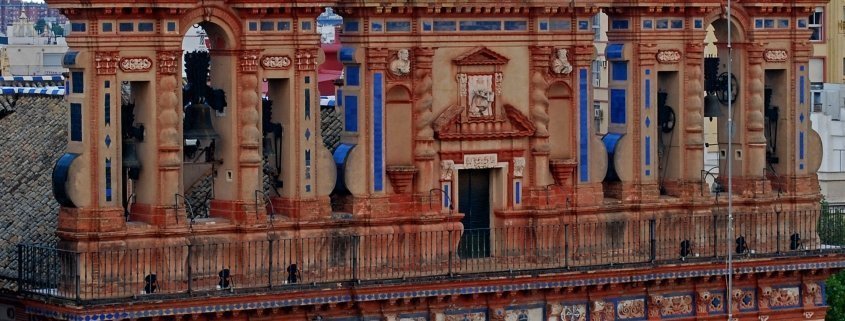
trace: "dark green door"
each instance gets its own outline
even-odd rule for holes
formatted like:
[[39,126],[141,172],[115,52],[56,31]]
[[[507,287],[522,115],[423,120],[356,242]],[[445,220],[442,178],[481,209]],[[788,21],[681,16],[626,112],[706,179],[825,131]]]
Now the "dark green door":
[[460,170],[459,175],[459,211],[465,215],[462,221],[464,228],[464,232],[461,238],[458,251],[459,256],[463,258],[472,258],[485,257],[490,256],[490,170],[486,169],[478,170]]

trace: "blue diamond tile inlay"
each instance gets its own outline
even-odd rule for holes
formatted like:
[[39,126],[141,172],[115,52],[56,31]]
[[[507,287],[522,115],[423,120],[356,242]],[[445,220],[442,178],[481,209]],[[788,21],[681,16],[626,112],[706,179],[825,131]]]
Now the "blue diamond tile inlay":
[[106,138],[105,139],[105,143],[107,148],[110,148],[110,146],[112,139],[111,141],[110,135],[107,134]]
[[805,117],[804,116],[803,112],[802,112],[799,117],[799,119],[802,123],[803,122]]
[[305,134],[306,141],[307,140],[309,140],[311,136],[311,134],[310,129],[306,129]]

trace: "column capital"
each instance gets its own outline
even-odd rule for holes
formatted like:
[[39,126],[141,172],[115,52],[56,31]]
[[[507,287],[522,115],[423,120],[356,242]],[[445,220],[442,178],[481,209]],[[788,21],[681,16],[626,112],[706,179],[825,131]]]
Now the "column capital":
[[367,64],[369,70],[379,71],[380,70],[382,71],[387,70],[388,63],[388,59],[390,55],[390,50],[386,48],[366,48],[366,52]]
[[316,47],[312,48],[300,48],[296,50],[294,59],[297,71],[316,71],[317,65],[317,60],[319,56],[319,48]]

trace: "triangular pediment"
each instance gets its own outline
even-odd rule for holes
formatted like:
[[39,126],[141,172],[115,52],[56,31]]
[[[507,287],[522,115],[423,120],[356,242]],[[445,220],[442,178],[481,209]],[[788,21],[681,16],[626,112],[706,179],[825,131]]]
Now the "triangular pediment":
[[505,65],[509,60],[508,58],[496,52],[485,47],[477,47],[453,59],[454,63],[459,66],[476,65]]
[[[442,112],[434,122],[434,128],[438,139],[443,140],[489,140],[522,137],[529,137],[534,135],[536,128],[529,118],[516,108],[510,105],[504,105],[504,117],[494,120],[484,120],[480,121],[467,119],[464,112],[465,107],[458,105],[453,105]],[[483,123],[492,123],[489,125],[483,125]]]

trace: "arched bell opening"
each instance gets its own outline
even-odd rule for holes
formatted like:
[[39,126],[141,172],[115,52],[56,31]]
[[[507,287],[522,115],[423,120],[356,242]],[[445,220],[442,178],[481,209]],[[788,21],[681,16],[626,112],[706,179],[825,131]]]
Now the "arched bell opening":
[[[704,79],[705,89],[703,111],[705,149],[702,172],[702,177],[705,184],[704,189],[715,194],[727,191],[727,175],[728,161],[732,162],[733,177],[741,176],[743,160],[746,151],[743,147],[744,131],[744,113],[741,111],[745,103],[742,82],[745,58],[736,45],[745,41],[744,31],[736,20],[731,21],[731,41],[734,46],[731,55],[727,45],[728,35],[728,19],[718,18],[707,27],[707,34],[705,38],[704,63]],[[728,139],[728,118],[732,119],[734,129],[731,142]],[[727,114],[729,101],[731,106],[731,115]]]
[[[154,123],[155,111],[154,104],[150,97],[151,93],[150,83],[146,81],[125,81],[120,83],[120,96],[116,99],[119,103],[119,114],[121,170],[117,171],[118,166],[114,161],[106,159],[107,176],[116,176],[121,178],[120,190],[111,192],[121,196],[107,195],[120,200],[123,206],[126,219],[130,220],[133,207],[136,203],[149,204],[154,203],[155,189],[150,180],[144,180],[142,174],[147,175],[151,171],[143,171],[143,164],[151,164],[154,160],[155,150],[149,150],[155,146],[145,139],[145,124]],[[111,126],[112,120],[108,118],[107,123]]]
[[667,195],[678,196],[678,190],[673,188],[681,176],[681,165],[683,161],[683,151],[679,124],[681,120],[679,116],[683,114],[680,109],[681,86],[683,82],[680,81],[679,72],[675,71],[658,71],[657,76],[658,89],[657,96],[657,120],[656,125],[657,147],[657,172],[659,191],[661,195]]
[[[189,219],[208,217],[210,213],[210,204],[212,199],[223,194],[231,198],[233,193],[223,182],[233,183],[236,172],[226,160],[233,161],[232,145],[236,144],[232,119],[227,93],[232,93],[235,76],[235,58],[229,53],[224,29],[214,23],[206,21],[195,25],[187,31],[183,40],[183,120],[183,185],[182,195],[174,196],[177,206],[185,209]],[[180,196],[184,196],[184,204],[179,206]]]

